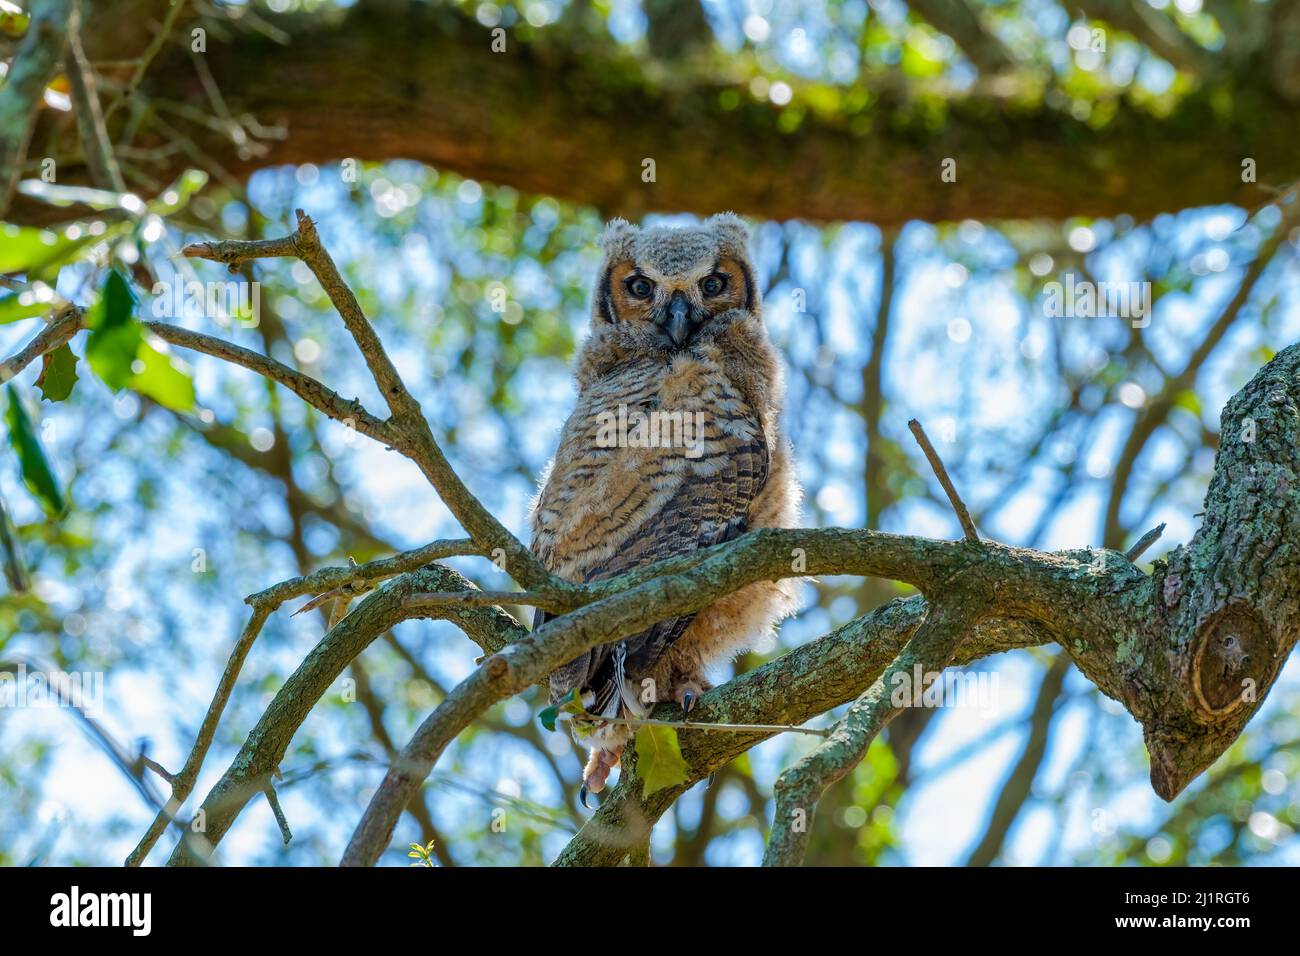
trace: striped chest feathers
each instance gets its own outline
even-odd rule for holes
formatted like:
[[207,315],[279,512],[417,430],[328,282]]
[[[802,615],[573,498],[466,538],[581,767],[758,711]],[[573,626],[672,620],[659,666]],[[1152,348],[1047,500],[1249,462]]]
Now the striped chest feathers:
[[565,574],[571,561],[583,553],[582,565],[596,557],[589,549],[595,544],[602,553],[617,547],[646,520],[652,520],[681,489],[734,480],[739,460],[747,471],[747,462],[765,442],[761,419],[717,363],[698,354],[682,353],[667,361],[643,358],[620,366],[582,390],[576,408],[566,424],[559,449],[535,515],[535,529],[548,550],[555,547],[555,570]]

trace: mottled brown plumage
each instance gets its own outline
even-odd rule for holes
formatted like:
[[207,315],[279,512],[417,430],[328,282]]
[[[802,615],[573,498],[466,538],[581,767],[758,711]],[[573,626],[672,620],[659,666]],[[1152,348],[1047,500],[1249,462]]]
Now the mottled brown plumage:
[[[725,213],[693,229],[639,229],[619,219],[610,224],[602,240],[605,252],[594,295],[591,331],[577,362],[578,399],[534,507],[533,549],[550,570],[571,581],[597,581],[645,564],[728,540],[752,528],[794,526],[800,500],[787,445],[777,428],[783,392],[780,364],[762,325],[760,299],[747,249],[748,232],[740,219]],[[550,675],[551,697],[556,702],[578,687],[589,712],[605,717],[645,715],[657,700],[674,699],[688,708],[707,686],[705,668],[747,650],[793,607],[791,584],[760,582],[716,602],[694,615],[665,621],[619,642],[599,646]],[[623,726],[605,725],[591,739],[594,750],[583,779],[590,791],[600,791],[631,733]]]

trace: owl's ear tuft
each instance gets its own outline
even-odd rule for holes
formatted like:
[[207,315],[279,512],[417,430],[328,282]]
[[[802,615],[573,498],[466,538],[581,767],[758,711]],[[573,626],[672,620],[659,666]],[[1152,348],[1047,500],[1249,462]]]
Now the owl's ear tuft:
[[712,215],[705,223],[706,227],[718,233],[738,246],[742,252],[747,248],[750,238],[750,232],[748,227],[740,217],[729,211]]
[[630,255],[631,243],[640,231],[638,227],[621,218],[614,218],[607,223],[599,242],[608,257],[613,257]]

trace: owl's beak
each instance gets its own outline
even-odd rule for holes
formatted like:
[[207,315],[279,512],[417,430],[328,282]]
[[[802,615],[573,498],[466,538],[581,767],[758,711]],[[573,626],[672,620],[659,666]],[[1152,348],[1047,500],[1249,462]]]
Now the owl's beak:
[[689,302],[681,291],[675,291],[667,306],[663,311],[660,323],[663,332],[676,348],[680,348],[686,343],[692,333],[691,306]]

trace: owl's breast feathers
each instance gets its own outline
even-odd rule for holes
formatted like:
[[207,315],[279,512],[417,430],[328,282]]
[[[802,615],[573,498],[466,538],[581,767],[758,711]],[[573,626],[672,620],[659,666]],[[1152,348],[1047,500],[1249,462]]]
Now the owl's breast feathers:
[[[664,359],[642,358],[614,367],[597,380],[584,383],[576,408],[566,424],[552,469],[538,500],[534,517],[534,551],[550,570],[571,581],[598,581],[656,561],[734,538],[746,530],[749,508],[766,482],[770,465],[766,415],[751,402],[727,373],[715,348]],[[551,697],[558,701],[575,687],[596,692],[595,713],[613,698],[613,645],[599,645],[551,675]],[[694,614],[664,621],[624,640],[626,676],[635,683],[651,671],[659,657],[689,626]],[[535,627],[548,618],[538,611]]]

